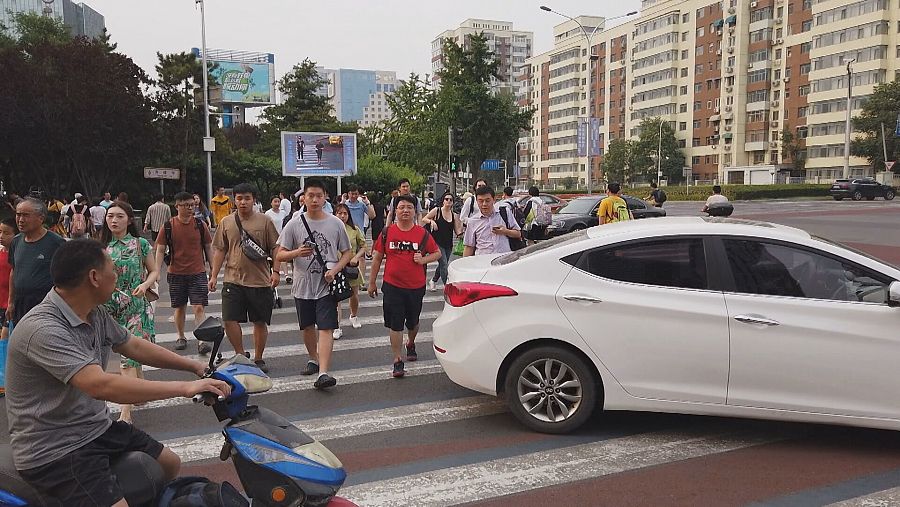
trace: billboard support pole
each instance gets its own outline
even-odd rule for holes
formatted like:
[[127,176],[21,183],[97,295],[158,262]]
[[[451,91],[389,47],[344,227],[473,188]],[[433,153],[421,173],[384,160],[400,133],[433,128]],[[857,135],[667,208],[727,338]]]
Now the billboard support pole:
[[160,195],[164,196],[165,195],[164,188],[164,180],[160,179],[159,181],[160,185]]
[[[199,3],[201,12],[202,41],[202,50],[201,57],[202,61],[203,83],[204,107],[205,129],[205,139],[211,138],[210,131],[209,90],[208,87],[208,72],[205,19],[205,7],[204,0],[195,0],[195,3]],[[211,151],[206,151],[206,146],[204,146],[206,153],[206,165],[207,201],[213,197],[212,184]]]
[[334,197],[338,198],[342,196],[342,178],[343,177],[339,176],[336,178],[337,182],[337,195]]

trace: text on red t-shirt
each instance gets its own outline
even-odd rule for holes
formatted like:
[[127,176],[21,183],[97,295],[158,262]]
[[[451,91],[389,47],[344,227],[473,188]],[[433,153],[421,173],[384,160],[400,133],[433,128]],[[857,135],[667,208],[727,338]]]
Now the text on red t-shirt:
[[[395,223],[383,231],[384,238],[380,237],[373,244],[373,249],[384,254],[384,281],[395,287],[410,289],[420,289],[425,287],[426,281],[425,269],[413,260],[415,253],[424,251],[423,256],[429,255],[439,250],[438,246],[431,235],[423,227],[416,225],[408,231],[402,231]],[[425,237],[425,249],[419,245]]]

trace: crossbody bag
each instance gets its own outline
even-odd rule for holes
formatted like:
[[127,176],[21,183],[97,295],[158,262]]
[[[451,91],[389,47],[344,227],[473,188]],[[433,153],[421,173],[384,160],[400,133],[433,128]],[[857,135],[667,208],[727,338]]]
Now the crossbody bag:
[[352,290],[347,275],[343,269],[335,275],[333,280],[329,283],[324,278],[327,267],[325,262],[314,239],[314,237],[304,214],[300,217],[307,231],[309,240],[313,243],[315,255],[317,259],[321,264],[323,269],[322,276],[328,286],[329,291],[331,296],[338,302],[348,299],[352,294]]

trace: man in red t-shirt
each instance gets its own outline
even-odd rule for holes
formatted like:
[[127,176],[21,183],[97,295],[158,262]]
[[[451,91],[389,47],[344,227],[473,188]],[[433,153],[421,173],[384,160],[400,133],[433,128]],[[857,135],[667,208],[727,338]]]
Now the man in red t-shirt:
[[382,260],[386,259],[384,278],[382,286],[384,325],[390,329],[390,339],[394,358],[393,373],[394,378],[403,377],[405,373],[401,346],[405,324],[408,334],[406,359],[414,362],[417,358],[415,343],[426,285],[426,265],[439,259],[441,255],[438,246],[430,234],[422,227],[415,224],[417,202],[412,195],[399,195],[395,199],[397,222],[387,227],[373,243],[373,262],[368,285],[369,296],[373,298],[377,295],[376,277],[380,270]]

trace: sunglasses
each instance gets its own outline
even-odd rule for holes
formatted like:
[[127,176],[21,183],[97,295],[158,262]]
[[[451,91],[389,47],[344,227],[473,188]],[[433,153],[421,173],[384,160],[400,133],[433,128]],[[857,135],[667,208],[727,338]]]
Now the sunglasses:
[[448,197],[447,197],[442,200],[446,201],[452,201],[452,198]]

